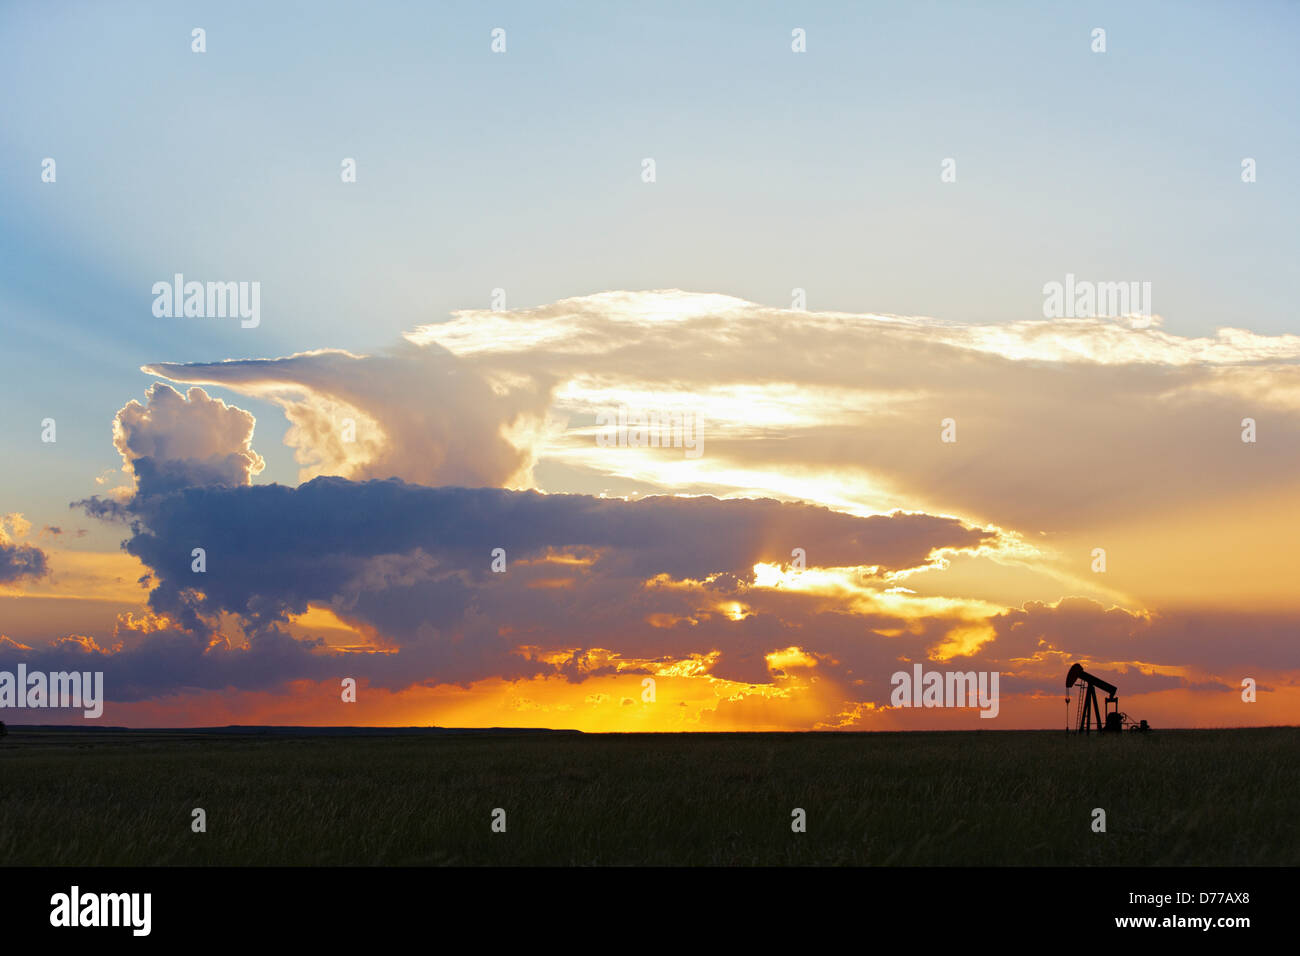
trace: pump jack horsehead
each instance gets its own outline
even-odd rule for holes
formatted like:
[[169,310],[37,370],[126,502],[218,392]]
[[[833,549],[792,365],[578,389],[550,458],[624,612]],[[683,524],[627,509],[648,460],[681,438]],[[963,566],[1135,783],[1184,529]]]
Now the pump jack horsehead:
[[[1146,720],[1134,721],[1118,710],[1118,699],[1116,686],[1086,672],[1078,662],[1069,669],[1066,680],[1067,691],[1081,681],[1080,694],[1072,733],[1087,734],[1091,732],[1094,720],[1098,731],[1104,733],[1121,731],[1127,728],[1136,731],[1148,731],[1149,727]],[[1105,717],[1104,722],[1097,698],[1097,691],[1105,691]],[[1069,718],[1068,706],[1071,699],[1067,694],[1067,723]]]

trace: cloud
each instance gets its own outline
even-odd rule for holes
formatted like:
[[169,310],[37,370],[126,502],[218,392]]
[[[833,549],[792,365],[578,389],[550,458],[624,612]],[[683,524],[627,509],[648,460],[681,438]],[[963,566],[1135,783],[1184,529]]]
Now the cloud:
[[[1080,598],[1010,608],[912,593],[891,586],[891,577],[932,561],[937,553],[967,554],[996,541],[996,534],[950,518],[904,513],[859,518],[808,504],[656,496],[635,501],[493,489],[429,488],[393,480],[361,482],[321,477],[301,486],[203,487],[138,498],[131,504],[137,527],[126,548],[154,571],[149,625],[120,628],[121,650],[98,661],[114,673],[115,699],[145,699],[189,689],[271,690],[297,680],[328,681],[347,674],[382,689],[549,678],[575,684],[615,674],[674,675],[749,689],[724,708],[728,714],[761,713],[764,727],[875,718],[889,702],[891,674],[915,661],[954,670],[999,670],[1005,695],[1060,696],[1064,669],[1076,658],[1123,677],[1125,694],[1185,687],[1223,693],[1243,667],[1276,674],[1291,664],[1295,615],[1131,611]],[[289,635],[294,618],[313,607],[326,608],[366,638],[348,650]],[[192,546],[205,548],[208,569],[200,576],[190,568]],[[809,555],[806,572],[790,567],[789,553],[797,545]],[[506,573],[491,571],[493,549],[505,549]],[[90,652],[70,645],[59,654]]]
[[734,346],[728,354],[715,356],[722,367],[741,367],[745,353],[774,342],[795,348],[792,356],[778,366],[798,367],[807,353],[821,351],[831,341],[866,343],[884,337],[899,341],[922,342],[990,353],[1015,360],[1122,365],[1236,364],[1300,359],[1300,335],[1268,336],[1237,328],[1220,328],[1213,337],[1185,338],[1164,331],[1158,322],[1144,325],[1105,317],[1016,321],[980,325],[875,313],[815,312],[765,306],[730,296],[674,290],[614,291],[556,301],[539,307],[510,310],[459,310],[449,322],[420,326],[406,337],[416,343],[438,342],[459,355],[546,355],[574,360],[658,342],[661,348],[681,352],[707,337]]
[[[735,600],[790,603],[803,599],[756,587],[754,564],[789,562],[792,549],[802,547],[813,563],[860,568],[869,577],[925,566],[939,552],[985,547],[997,535],[950,518],[916,514],[857,517],[815,506],[772,501],[661,497],[634,501],[494,489],[430,488],[393,480],[362,482],[320,477],[301,486],[194,487],[171,493],[137,496],[128,506],[135,523],[125,549],[153,570],[152,610],[175,624],[169,637],[147,634],[140,646],[174,664],[172,679],[191,681],[209,646],[231,644],[216,660],[235,661],[244,642],[260,663],[259,680],[307,678],[341,665],[320,658],[326,649],[290,639],[284,630],[294,616],[320,605],[370,636],[370,653],[352,655],[348,665],[385,686],[555,674],[576,681],[620,665],[570,655],[573,648],[610,648],[615,655],[663,660],[723,647],[720,668],[742,671],[750,657],[800,644],[789,635],[804,628],[775,615],[720,629],[662,628],[656,620],[730,621]],[[193,572],[191,552],[196,546],[205,549],[206,572]],[[490,570],[495,548],[505,551],[507,572]]]
[[[664,291],[606,293],[510,311],[468,310],[408,334],[411,342],[446,346],[483,375],[544,375],[555,381],[552,418],[561,423],[538,449],[538,475],[593,489],[727,493],[812,500],[857,513],[905,509],[954,514],[1026,533],[1082,533],[1107,523],[1121,525],[1152,511],[1151,489],[1162,508],[1193,511],[1207,501],[1290,483],[1300,462],[1300,337],[1221,328],[1213,337],[1189,338],[1107,319],[1032,320],[989,325],[958,324],[919,317],[792,311],[723,296]],[[661,451],[596,447],[595,413],[615,405],[693,408],[702,420],[706,452],[697,462]],[[1255,417],[1266,440],[1242,443],[1242,419]],[[954,419],[956,442],[940,442],[941,421]]]
[[146,405],[130,400],[116,415],[113,428],[114,444],[124,460],[123,470],[134,475],[140,494],[155,494],[181,488],[208,485],[246,486],[264,467],[264,459],[250,448],[255,422],[253,414],[211,397],[201,388],[190,388],[184,396],[165,383],[156,383],[146,391]]
[[12,582],[25,578],[41,578],[49,573],[48,557],[46,553],[36,546],[19,543],[17,539],[23,537],[30,531],[31,525],[20,513],[0,514],[0,583]]
[[24,577],[41,577],[48,573],[48,566],[45,553],[36,547],[28,545],[19,545],[0,542],[0,582],[14,581]]
[[990,621],[997,635],[995,643],[997,658],[1005,662],[1056,657],[1108,662],[1141,662],[1185,673],[1229,674],[1233,683],[1252,672],[1276,672],[1296,669],[1295,635],[1300,618],[1295,612],[1242,613],[1234,611],[1174,610],[1162,613],[1137,613],[1079,598],[1066,598],[1054,603],[1029,602],[1022,608],[1008,610]]
[[0,540],[9,540],[24,537],[29,533],[32,526],[21,513],[14,512],[6,514],[0,514]]
[[528,434],[540,426],[550,399],[548,378],[529,375],[491,381],[441,347],[402,344],[388,354],[360,356],[332,349],[276,359],[194,364],[156,363],[144,371],[181,382],[218,385],[280,404],[292,425],[285,437],[301,466],[300,482],[324,474],[360,479],[396,477],[430,486],[507,487],[528,484],[532,462]]

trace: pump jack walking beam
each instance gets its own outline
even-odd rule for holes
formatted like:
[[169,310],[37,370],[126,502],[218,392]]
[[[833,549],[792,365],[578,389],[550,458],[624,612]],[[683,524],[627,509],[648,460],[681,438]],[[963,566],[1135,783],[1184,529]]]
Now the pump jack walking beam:
[[[1072,688],[1076,682],[1083,681],[1086,687],[1079,722],[1075,733],[1090,733],[1094,719],[1098,732],[1116,729],[1116,721],[1111,720],[1111,703],[1118,709],[1117,687],[1085,671],[1080,664],[1075,663],[1068,672],[1066,682],[1067,689]],[[1106,695],[1106,717],[1104,721],[1097,697],[1097,690],[1105,691]]]

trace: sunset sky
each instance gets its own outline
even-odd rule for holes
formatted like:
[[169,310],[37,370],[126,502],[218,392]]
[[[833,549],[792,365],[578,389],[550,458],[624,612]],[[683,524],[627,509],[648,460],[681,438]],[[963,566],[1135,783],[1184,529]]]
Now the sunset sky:
[[[592,731],[1063,728],[1066,670],[1075,660],[1119,686],[1120,709],[1161,728],[1300,723],[1300,609],[1294,549],[1300,534],[1300,189],[1300,9],[1283,3],[1132,5],[801,4],[797,5],[386,4],[364,21],[347,5],[125,4],[59,7],[15,2],[0,13],[0,669],[103,671],[106,725],[337,724],[564,727]],[[891,675],[923,668],[1000,673],[1000,712],[891,707]],[[260,283],[260,320],[156,314],[154,284],[187,281]],[[1150,314],[1047,317],[1044,287],[1067,278],[1150,285]],[[618,410],[679,414],[698,428],[698,447],[607,447],[599,425]],[[78,712],[2,710],[7,723],[73,722]]]

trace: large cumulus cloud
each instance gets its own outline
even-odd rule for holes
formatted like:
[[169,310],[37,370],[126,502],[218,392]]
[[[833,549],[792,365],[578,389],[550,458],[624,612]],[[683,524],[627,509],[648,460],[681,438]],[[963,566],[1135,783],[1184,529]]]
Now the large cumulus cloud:
[[323,474],[363,479],[396,477],[422,484],[507,487],[527,484],[533,460],[529,435],[539,427],[550,400],[550,377],[535,374],[491,381],[441,347],[419,347],[405,342],[388,353],[360,356],[337,350],[323,350],[276,359],[190,364],[156,363],[145,370],[178,381],[222,386],[241,393],[263,397],[282,406],[292,426],[286,436],[301,466],[301,481]]
[[114,421],[114,444],[124,460],[124,469],[135,476],[139,492],[146,495],[197,485],[247,485],[264,467],[264,461],[251,447],[255,421],[251,413],[209,396],[202,388],[191,387],[184,396],[165,383],[155,383],[146,392],[146,404],[131,400],[117,414]]

